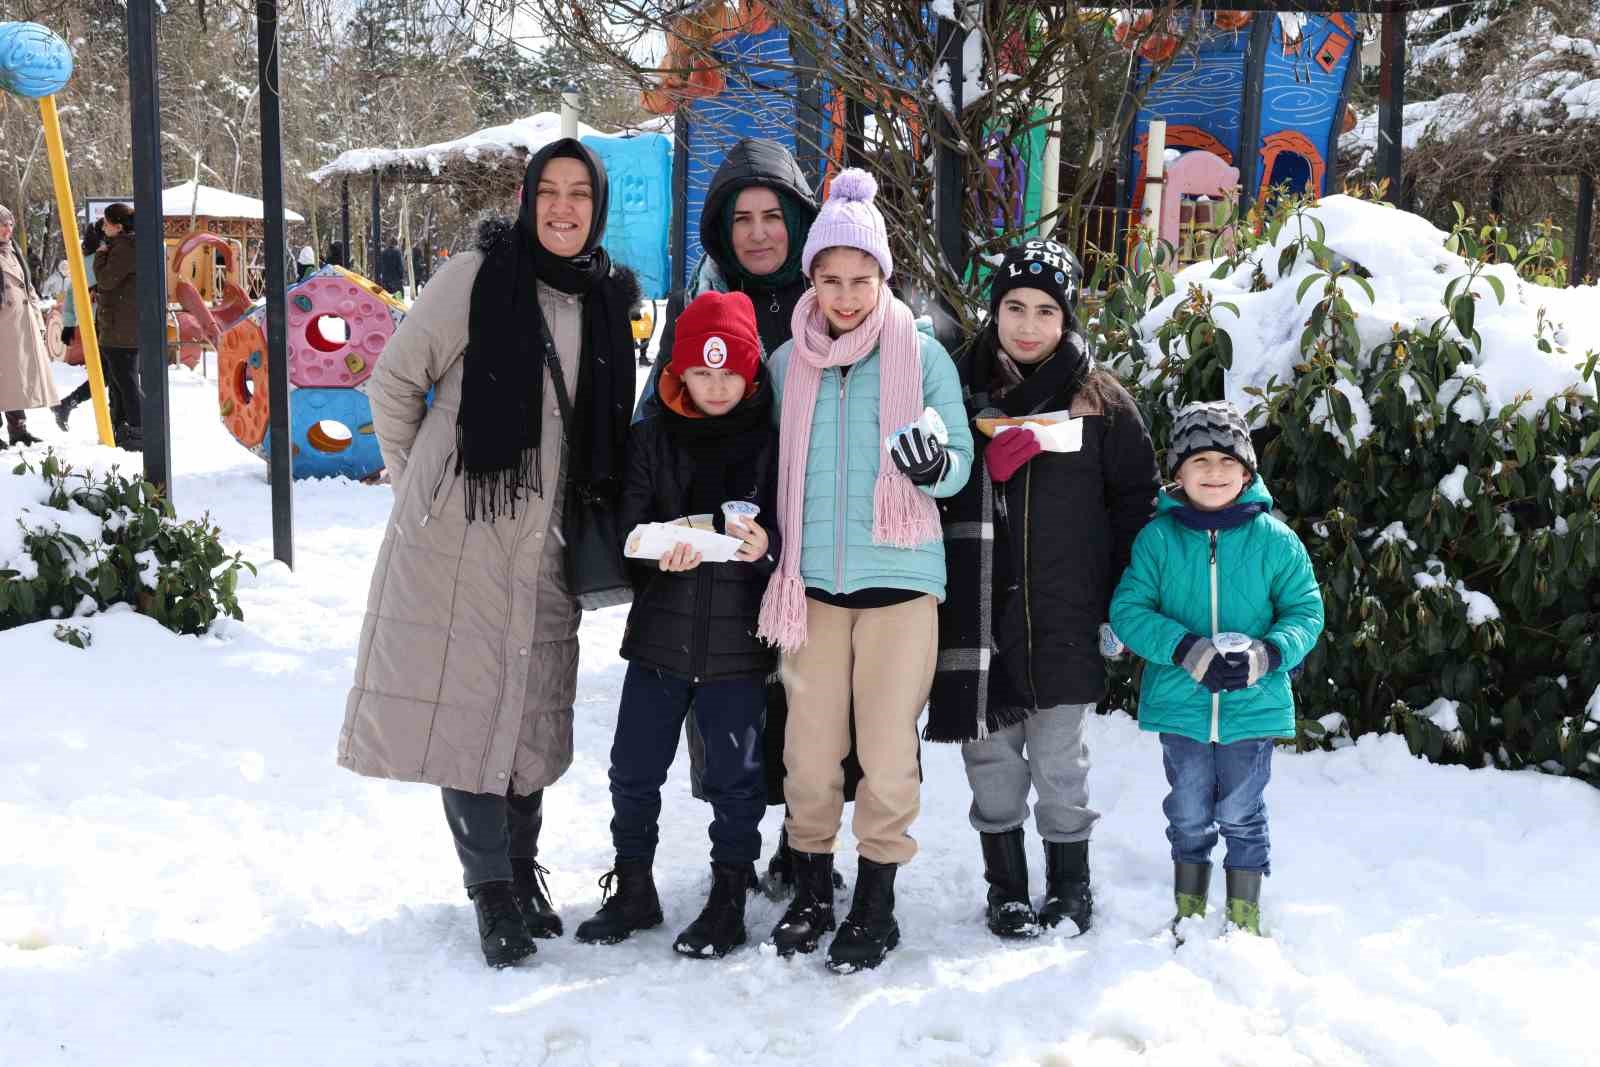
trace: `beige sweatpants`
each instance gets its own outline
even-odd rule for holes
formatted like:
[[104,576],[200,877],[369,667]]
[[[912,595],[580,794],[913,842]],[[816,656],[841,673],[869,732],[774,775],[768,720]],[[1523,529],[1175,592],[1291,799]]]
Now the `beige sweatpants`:
[[849,610],[807,599],[807,642],[800,650],[783,658],[782,673],[788,700],[785,757],[786,828],[792,848],[807,853],[831,853],[842,820],[844,776],[841,763],[850,749],[850,715],[853,701],[858,756],[864,775],[856,793],[853,827],[860,855],[874,862],[904,864],[914,856],[918,847],[908,831],[920,808],[918,719],[929,694],[937,656],[937,603],[931,595],[884,608]]

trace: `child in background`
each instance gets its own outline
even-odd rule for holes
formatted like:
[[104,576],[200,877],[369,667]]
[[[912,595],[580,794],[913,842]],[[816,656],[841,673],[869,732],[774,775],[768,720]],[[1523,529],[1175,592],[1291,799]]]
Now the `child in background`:
[[[837,175],[802,250],[802,268],[814,287],[799,299],[792,317],[792,339],[774,354],[772,369],[781,415],[778,519],[786,543],[763,602],[760,633],[784,651],[783,678],[789,702],[784,751],[787,838],[794,852],[796,895],[771,936],[781,957],[815,950],[823,933],[834,929],[832,852],[842,817],[845,755],[850,751],[852,718],[863,776],[857,791],[854,827],[860,859],[851,910],[829,946],[828,967],[841,973],[877,966],[900,939],[893,913],[895,869],[915,856],[916,843],[907,832],[920,807],[919,721],[938,655],[936,605],[945,595],[944,548],[935,500],[958,492],[970,474],[972,446],[955,369],[942,345],[917,329],[912,312],[887,288],[893,267],[884,218],[874,202],[877,182],[864,171],[849,168]],[[945,422],[948,440],[913,426],[931,405]]]
[[[1003,429],[990,441],[975,433],[983,464],[960,494],[942,505],[949,576],[949,595],[940,609],[940,656],[924,738],[960,742],[973,797],[969,820],[980,836],[988,892],[987,925],[1000,938],[1031,937],[1070,918],[1074,934],[1089,929],[1092,911],[1088,844],[1098,813],[1090,808],[1085,720],[1105,694],[1105,668],[1096,637],[1135,539],[1152,514],[1159,483],[1153,447],[1135,402],[1110,373],[1096,367],[1076,327],[1081,267],[1064,245],[1036,238],[1008,249],[991,279],[991,317],[958,366],[973,417],[1020,417],[1069,411],[1078,433],[1067,451],[1045,451],[1033,429]],[[1030,788],[1037,793],[1035,816],[1045,858],[1045,900],[1038,913],[1031,906],[1024,831]]]
[[[714,810],[709,829],[712,884],[706,907],[673,946],[691,959],[721,957],[745,942],[744,909],[751,871],[760,851],[759,823],[766,805],[762,736],[766,683],[777,657],[755,634],[761,599],[779,551],[772,519],[778,449],[771,418],[772,392],[761,369],[761,350],[753,305],[745,294],[707,293],[695,299],[680,315],[669,366],[659,377],[660,415],[632,426],[629,469],[618,517],[624,537],[639,523],[711,513],[720,531],[744,540],[734,562],[706,563],[689,545],[680,543],[653,564],[635,566],[635,591],[620,655],[631,662],[623,686],[611,759],[615,868],[601,881],[608,891],[601,910],[575,932],[581,942],[613,944],[664,920],[653,876],[661,794],[686,715],[692,711],[705,744],[704,791]],[[757,504],[757,517],[730,528],[723,516],[723,504],[735,501]]]
[[1224,840],[1228,924],[1260,935],[1260,883],[1270,871],[1267,814],[1264,799],[1275,739],[1295,736],[1294,702],[1288,673],[1310,653],[1324,625],[1323,600],[1306,550],[1292,530],[1269,514],[1273,501],[1258,474],[1247,422],[1231,403],[1191,403],[1177,415],[1166,460],[1177,483],[1161,490],[1155,518],[1140,534],[1111,606],[1111,627],[1128,648],[1146,660],[1139,705],[1140,728],[1159,733],[1170,791],[1164,803],[1174,865],[1175,935],[1180,921],[1205,914],[1211,870],[1210,857],[1220,831]]

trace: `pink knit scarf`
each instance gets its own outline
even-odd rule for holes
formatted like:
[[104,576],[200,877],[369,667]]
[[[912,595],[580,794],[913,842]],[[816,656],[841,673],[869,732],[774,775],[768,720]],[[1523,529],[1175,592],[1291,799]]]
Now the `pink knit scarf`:
[[[791,317],[793,346],[782,389],[777,517],[784,538],[779,565],[766,590],[760,614],[759,633],[768,643],[790,653],[806,642],[805,585],[800,573],[806,471],[813,417],[823,369],[854,365],[877,349],[880,358],[878,436],[884,437],[920,417],[924,404],[920,348],[912,311],[883,285],[876,307],[859,327],[837,338],[829,338],[827,321],[812,289],[801,297]],[[886,448],[879,447],[879,470],[874,487],[873,543],[911,549],[941,537],[937,506],[898,470]],[[847,508],[847,500],[836,500],[834,507]]]

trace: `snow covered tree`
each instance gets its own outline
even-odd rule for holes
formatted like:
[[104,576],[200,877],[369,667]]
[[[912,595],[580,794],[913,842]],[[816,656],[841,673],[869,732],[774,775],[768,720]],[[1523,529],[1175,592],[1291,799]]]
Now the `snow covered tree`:
[[[1234,252],[1174,279],[1156,266],[1138,275],[1119,268],[1093,332],[1102,352],[1135,391],[1159,445],[1164,445],[1174,411],[1187,401],[1221,399],[1225,389],[1251,411],[1263,479],[1310,552],[1324,590],[1327,628],[1296,689],[1304,745],[1372,732],[1404,732],[1415,751],[1435,758],[1600,778],[1600,604],[1600,324],[1552,316],[1554,292],[1531,281],[1543,268],[1509,243],[1505,229],[1460,216],[1442,249],[1438,233],[1414,218],[1341,198],[1316,209],[1287,202],[1255,232],[1239,225]],[[1261,338],[1298,335],[1292,353],[1272,361]],[[1345,221],[1345,232],[1329,234],[1323,214]],[[1243,344],[1252,345],[1251,367],[1234,359]],[[1380,301],[1391,328],[1365,310]]]

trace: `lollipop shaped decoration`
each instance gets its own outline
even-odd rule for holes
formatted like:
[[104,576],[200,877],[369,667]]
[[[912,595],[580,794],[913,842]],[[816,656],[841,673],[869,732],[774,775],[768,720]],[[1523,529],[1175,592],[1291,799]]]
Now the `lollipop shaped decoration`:
[[49,29],[36,23],[20,22],[0,22],[0,89],[28,99],[38,99],[58,93],[69,81],[73,68],[72,54],[67,43]]
[[[66,86],[73,72],[73,56],[67,43],[50,29],[32,22],[0,22],[0,91],[38,101],[56,197],[57,209],[63,233],[76,233],[76,223],[55,95]],[[79,328],[88,367],[99,441],[106,446],[114,443],[93,315],[82,316]],[[75,304],[80,308],[91,307],[82,254],[78,242],[70,239],[66,243]]]

